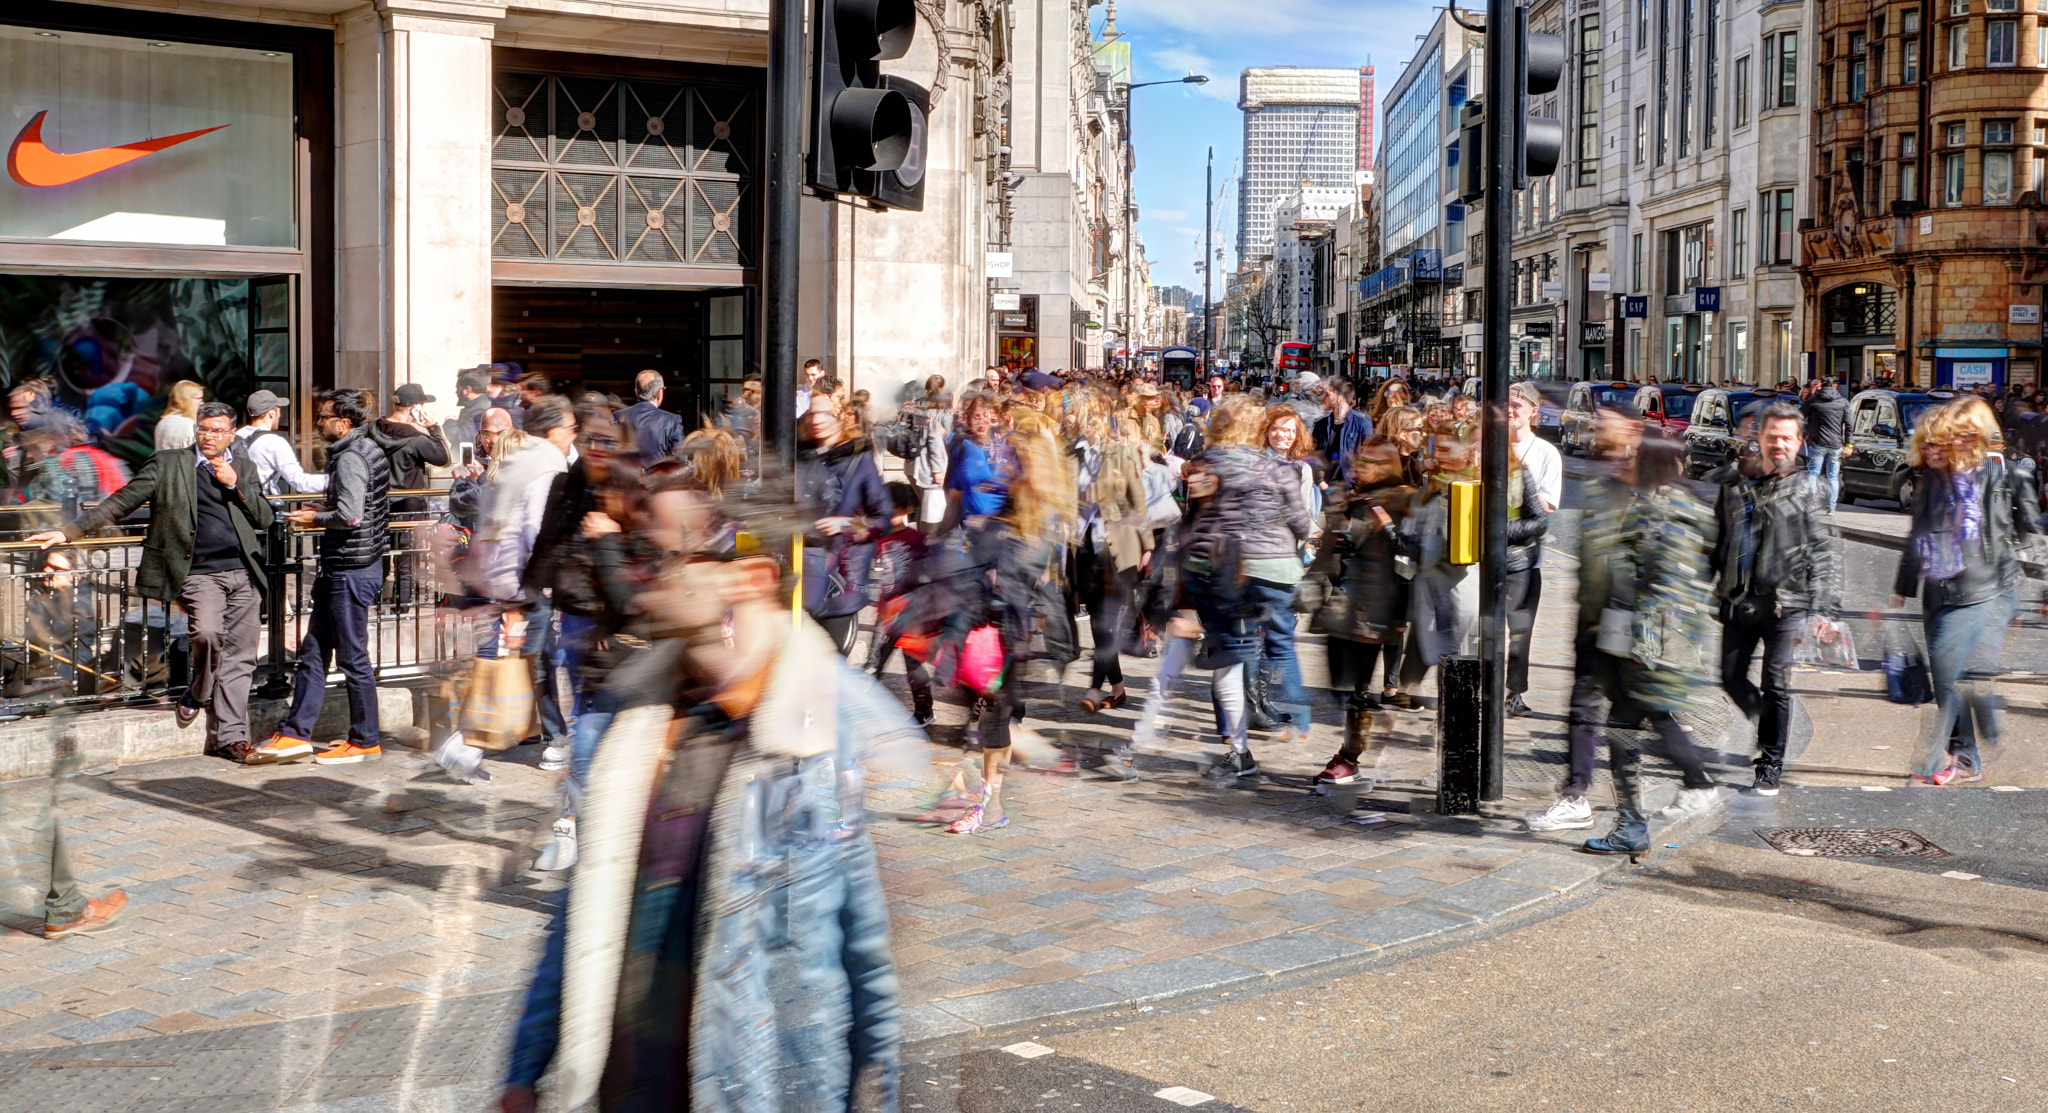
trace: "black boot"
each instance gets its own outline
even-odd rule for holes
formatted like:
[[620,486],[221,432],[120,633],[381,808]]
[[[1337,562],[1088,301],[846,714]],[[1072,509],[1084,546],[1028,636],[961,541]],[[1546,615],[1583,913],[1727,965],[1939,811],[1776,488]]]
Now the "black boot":
[[1248,693],[1249,725],[1252,730],[1267,732],[1280,730],[1287,724],[1288,716],[1277,711],[1271,704],[1267,679],[1262,675],[1252,681]]

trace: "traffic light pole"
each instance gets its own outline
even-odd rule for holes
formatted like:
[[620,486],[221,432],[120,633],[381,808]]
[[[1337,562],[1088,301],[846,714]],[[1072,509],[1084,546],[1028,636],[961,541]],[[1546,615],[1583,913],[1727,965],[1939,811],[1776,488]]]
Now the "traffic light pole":
[[778,459],[786,470],[793,465],[797,355],[797,317],[801,226],[800,205],[804,168],[804,103],[806,94],[804,44],[805,0],[769,0],[770,27],[767,66],[767,144],[765,186],[765,240],[762,265],[764,358],[761,427],[763,458]]
[[1208,150],[1205,174],[1205,215],[1203,245],[1202,349],[1198,364],[1199,382],[1205,382],[1209,371],[1211,340],[1213,249],[1211,237],[1213,226],[1213,176],[1214,150],[1212,145]]
[[1486,165],[1484,187],[1481,407],[1481,479],[1485,494],[1480,572],[1481,744],[1482,800],[1504,798],[1503,743],[1505,652],[1507,646],[1506,545],[1509,450],[1506,409],[1510,360],[1513,204],[1518,175],[1519,149],[1516,121],[1520,87],[1517,30],[1518,5],[1512,0],[1488,0],[1485,25],[1484,84]]

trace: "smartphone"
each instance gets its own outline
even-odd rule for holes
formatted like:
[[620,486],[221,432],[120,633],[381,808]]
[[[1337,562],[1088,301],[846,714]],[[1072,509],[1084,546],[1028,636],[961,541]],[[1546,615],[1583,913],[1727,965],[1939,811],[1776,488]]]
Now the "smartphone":
[[474,466],[474,454],[472,442],[465,442],[460,445],[460,457],[461,463],[465,466]]

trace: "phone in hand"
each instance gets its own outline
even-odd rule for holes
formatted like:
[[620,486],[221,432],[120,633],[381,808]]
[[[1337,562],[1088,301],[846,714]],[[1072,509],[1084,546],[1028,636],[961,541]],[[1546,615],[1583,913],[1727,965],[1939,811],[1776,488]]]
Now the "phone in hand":
[[473,466],[475,462],[473,443],[465,442],[460,445],[460,463],[465,466]]

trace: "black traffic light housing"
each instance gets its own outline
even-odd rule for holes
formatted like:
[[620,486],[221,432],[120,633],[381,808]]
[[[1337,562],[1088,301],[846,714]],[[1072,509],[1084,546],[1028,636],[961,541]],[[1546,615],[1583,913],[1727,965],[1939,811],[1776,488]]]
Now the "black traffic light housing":
[[1526,188],[1530,177],[1549,176],[1555,172],[1563,149],[1564,129],[1560,119],[1529,116],[1531,96],[1548,94],[1558,88],[1565,64],[1565,46],[1561,35],[1530,33],[1527,8],[1518,6],[1516,10],[1517,61],[1516,102],[1513,118],[1517,130],[1515,148],[1517,155],[1515,188]]
[[819,193],[858,195],[886,207],[921,208],[927,95],[915,84],[880,73],[880,63],[904,57],[913,43],[918,14],[913,0],[815,0],[812,20],[811,131],[805,183]]
[[1489,162],[1485,145],[1485,108],[1482,99],[1469,99],[1461,108],[1461,130],[1458,149],[1460,178],[1459,183],[1460,201],[1469,205],[1482,199],[1486,191],[1486,168]]

